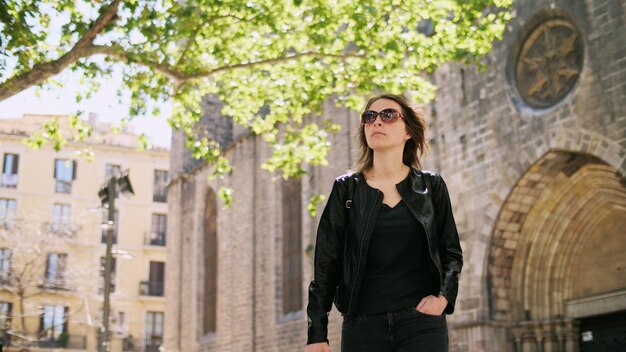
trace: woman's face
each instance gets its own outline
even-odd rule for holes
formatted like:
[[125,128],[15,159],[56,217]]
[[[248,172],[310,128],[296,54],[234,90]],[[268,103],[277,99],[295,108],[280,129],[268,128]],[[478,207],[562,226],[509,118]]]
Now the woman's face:
[[[402,153],[406,141],[411,138],[407,132],[405,123],[403,118],[399,118],[393,122],[383,122],[379,115],[372,124],[364,125],[364,131],[368,146],[374,150],[383,150],[399,148]],[[379,112],[385,109],[394,109],[402,113],[402,109],[399,104],[392,100],[382,98],[376,101],[367,109]]]

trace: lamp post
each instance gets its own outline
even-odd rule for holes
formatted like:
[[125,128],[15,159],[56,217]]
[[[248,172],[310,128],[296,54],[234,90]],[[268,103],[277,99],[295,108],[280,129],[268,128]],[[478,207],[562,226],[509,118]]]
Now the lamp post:
[[107,241],[106,248],[104,283],[103,321],[104,327],[103,340],[99,347],[99,351],[104,352],[111,352],[111,347],[110,330],[109,326],[111,281],[111,274],[112,252],[113,238],[115,226],[115,201],[118,185],[122,194],[129,196],[135,194],[129,179],[128,169],[119,177],[111,176],[108,180],[101,188],[98,194],[101,200],[101,204],[108,209],[108,215],[106,225]]

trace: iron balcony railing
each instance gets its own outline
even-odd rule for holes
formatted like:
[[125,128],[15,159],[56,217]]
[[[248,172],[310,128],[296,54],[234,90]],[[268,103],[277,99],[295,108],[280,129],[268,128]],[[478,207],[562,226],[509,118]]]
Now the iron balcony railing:
[[164,232],[152,231],[145,233],[145,245],[150,246],[165,246],[166,244],[166,233]]
[[37,346],[41,348],[61,348],[76,349],[80,349],[84,350],[86,347],[86,336],[69,334],[69,335],[65,337],[62,335],[56,338],[50,339],[42,339],[37,342]]
[[55,186],[55,192],[58,193],[71,193],[72,189],[72,181],[69,181],[56,179]]
[[2,174],[0,181],[0,187],[7,188],[16,188],[18,183],[18,174]]
[[151,296],[162,297],[164,294],[164,282],[159,282],[143,281],[139,283],[139,294],[143,296]]
[[11,286],[12,284],[12,272],[8,271],[4,271],[0,272],[0,285],[5,286]]
[[167,190],[163,189],[159,190],[157,190],[153,195],[153,202],[166,203],[167,203]]
[[67,238],[75,238],[78,232],[81,228],[81,226],[69,223],[52,221],[53,222],[43,222],[43,230],[48,233]]

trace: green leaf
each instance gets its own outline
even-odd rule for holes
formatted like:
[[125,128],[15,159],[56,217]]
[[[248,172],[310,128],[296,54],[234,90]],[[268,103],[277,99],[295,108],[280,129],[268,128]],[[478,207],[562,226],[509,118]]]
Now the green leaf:
[[231,188],[225,187],[221,187],[218,192],[218,198],[221,199],[224,203],[224,208],[228,208],[233,205],[234,200],[233,199],[233,189]]
[[[75,97],[79,101],[98,91],[103,78],[111,75],[113,65],[122,68],[123,76],[119,91],[130,97],[130,111],[114,126],[117,132],[132,120],[160,113],[158,105],[170,101],[173,107],[168,124],[184,134],[185,145],[194,157],[215,165],[214,177],[226,175],[232,171],[222,150],[228,146],[218,144],[199,122],[207,113],[224,116],[245,129],[262,136],[273,150],[260,167],[287,177],[302,175],[307,165],[325,165],[330,148],[329,136],[339,130],[338,126],[316,117],[334,104],[358,111],[362,109],[367,98],[379,92],[407,93],[416,104],[434,99],[435,88],[425,77],[447,62],[453,61],[485,67],[480,58],[490,51],[495,41],[499,40],[509,19],[512,0],[485,0],[467,1],[445,0],[363,0],[307,1],[243,0],[221,1],[131,0],[122,2],[115,15],[90,44],[110,47],[105,55],[72,56],[67,54],[92,26],[98,16],[109,10],[110,2],[55,0],[0,0],[0,53],[0,92],[7,88],[13,95],[31,86],[57,89],[63,80],[32,81],[23,87],[15,85],[19,76],[44,77],[41,67],[63,56],[73,60],[67,67],[83,78],[86,87]],[[77,118],[70,122],[75,132],[64,137],[54,125],[26,140],[31,147],[40,148],[49,141],[58,150],[71,140],[84,140],[91,132]],[[146,136],[140,136],[141,149],[149,148]],[[221,103],[207,106],[207,97]]]
[[307,206],[308,211],[310,215],[310,216],[315,217],[317,213],[317,209],[320,202],[323,202],[326,198],[326,196],[322,194],[317,194],[313,196],[312,196]]

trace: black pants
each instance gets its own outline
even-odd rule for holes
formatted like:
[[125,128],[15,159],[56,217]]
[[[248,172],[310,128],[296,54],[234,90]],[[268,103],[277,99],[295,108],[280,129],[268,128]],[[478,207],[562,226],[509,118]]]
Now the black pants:
[[342,326],[341,352],[448,352],[448,336],[445,315],[434,316],[425,314],[418,311],[413,306],[392,312],[368,315],[344,316]]

